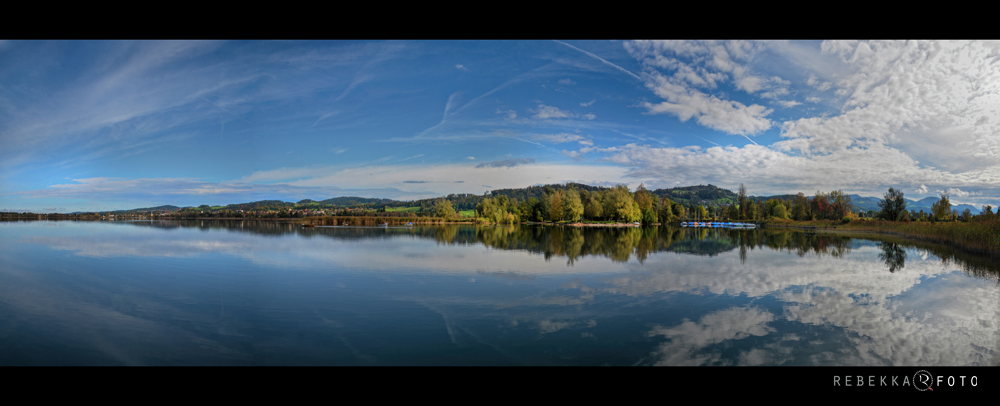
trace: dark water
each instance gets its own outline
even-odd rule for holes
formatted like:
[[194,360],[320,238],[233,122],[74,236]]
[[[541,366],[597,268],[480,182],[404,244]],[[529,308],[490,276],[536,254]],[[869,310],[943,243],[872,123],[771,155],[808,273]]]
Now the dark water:
[[686,229],[666,227],[616,229],[545,227],[300,228],[274,222],[0,222],[0,365],[930,365],[1000,365],[1000,288],[994,264],[934,246],[787,231]]

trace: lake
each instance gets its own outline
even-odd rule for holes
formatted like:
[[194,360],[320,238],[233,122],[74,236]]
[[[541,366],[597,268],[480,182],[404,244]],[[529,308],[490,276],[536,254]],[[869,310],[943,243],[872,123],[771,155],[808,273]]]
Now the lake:
[[787,230],[692,229],[666,226],[619,228],[537,226],[331,227],[301,228],[289,223],[240,221],[165,221],[109,222],[31,221],[0,223],[0,365],[614,365],[876,365],[881,366],[1000,365],[1000,271],[989,261],[932,245],[885,239],[865,239]]

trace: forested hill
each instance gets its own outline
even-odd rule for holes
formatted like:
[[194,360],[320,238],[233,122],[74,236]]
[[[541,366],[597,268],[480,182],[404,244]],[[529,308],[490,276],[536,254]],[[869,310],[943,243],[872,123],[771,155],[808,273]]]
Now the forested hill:
[[315,202],[321,205],[347,206],[364,205],[384,205],[398,202],[391,199],[372,198],[351,197],[338,197]]
[[539,185],[530,186],[525,188],[513,189],[499,189],[490,192],[491,197],[505,196],[522,201],[526,200],[529,198],[542,199],[547,188],[551,191],[555,191],[566,190],[572,188],[579,190],[586,190],[592,192],[612,189],[608,187],[593,186],[576,183],[567,183],[565,184]]
[[[180,207],[169,205],[164,205],[160,206],[145,208],[141,208],[126,210],[121,210],[106,212],[109,213],[120,213],[143,212],[173,211],[180,209]],[[77,213],[83,213],[79,212]]]
[[650,192],[661,198],[665,197],[672,201],[681,203],[687,205],[693,203],[701,204],[705,203],[714,205],[735,203],[737,198],[737,194],[730,190],[721,188],[710,184],[706,185],[679,187],[668,189],[657,189]]

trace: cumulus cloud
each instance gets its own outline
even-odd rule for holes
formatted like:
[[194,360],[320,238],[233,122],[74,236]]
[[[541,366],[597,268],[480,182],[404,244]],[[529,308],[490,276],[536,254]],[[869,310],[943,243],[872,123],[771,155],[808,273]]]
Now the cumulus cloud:
[[583,107],[588,107],[592,105],[597,101],[595,100],[591,100],[593,101],[582,103],[580,103],[580,106]]
[[455,67],[456,69],[464,71],[468,71],[468,68],[461,64],[456,64]]
[[[634,57],[641,60],[648,68],[660,68],[675,72],[669,77],[673,83],[681,85],[686,84],[698,87],[715,88],[718,82],[730,80],[737,88],[750,94],[769,89],[778,89],[792,83],[777,76],[768,77],[752,70],[749,66],[759,52],[764,51],[765,43],[754,41],[635,41],[625,43],[626,50]],[[691,64],[680,60],[679,57],[688,60]]]
[[947,191],[947,195],[951,196],[963,198],[965,197],[981,195],[983,193],[977,192],[963,191],[958,188],[949,188]]
[[[1000,98],[1000,50],[995,42],[909,41],[826,41],[821,47],[824,54],[839,58],[845,69],[837,83],[838,93],[847,97],[841,114],[831,117],[810,117],[787,122],[782,126],[782,137],[799,141],[794,147],[803,152],[828,153],[867,141],[891,145],[926,164],[963,171],[1000,164],[1000,121],[995,113],[983,114],[995,110]],[[810,85],[826,86],[814,77],[810,77]]]
[[918,194],[926,194],[928,191],[928,189],[926,185],[922,185],[916,190]]
[[658,73],[651,73],[645,85],[666,100],[657,104],[646,102],[641,104],[649,113],[656,114],[663,113],[675,115],[683,122],[693,118],[700,124],[706,127],[732,134],[744,135],[759,133],[771,127],[773,123],[765,117],[774,111],[756,104],[748,106],[736,101],[723,100],[713,95],[709,95],[697,90],[673,83],[666,77]]

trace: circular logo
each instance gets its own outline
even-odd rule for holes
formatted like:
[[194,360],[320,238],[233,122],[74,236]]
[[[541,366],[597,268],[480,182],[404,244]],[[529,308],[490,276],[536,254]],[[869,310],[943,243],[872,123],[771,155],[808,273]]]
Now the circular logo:
[[921,391],[925,391],[929,390],[933,391],[932,387],[933,381],[933,376],[928,371],[924,370],[920,370],[914,375],[913,380],[913,385],[917,390]]

